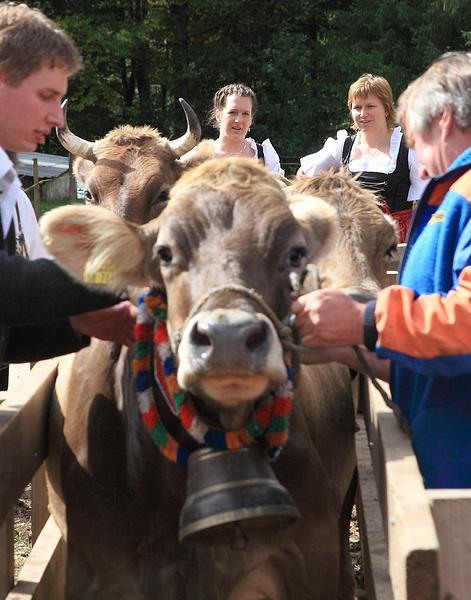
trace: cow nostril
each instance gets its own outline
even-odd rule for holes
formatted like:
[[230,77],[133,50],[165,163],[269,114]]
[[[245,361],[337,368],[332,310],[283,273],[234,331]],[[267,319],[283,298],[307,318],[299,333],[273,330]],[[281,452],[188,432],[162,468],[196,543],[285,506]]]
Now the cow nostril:
[[246,346],[248,350],[252,352],[254,351],[266,342],[268,335],[268,330],[267,325],[263,322],[253,323],[246,339]]
[[269,328],[265,322],[256,320],[242,323],[216,323],[208,322],[203,319],[194,323],[191,329],[190,336],[190,345],[196,350],[201,351],[226,352],[230,349],[243,353],[247,352],[251,353],[255,353],[265,346],[269,337]]
[[211,346],[211,341],[208,335],[200,330],[197,321],[193,327],[191,333],[191,339],[192,345],[197,346]]

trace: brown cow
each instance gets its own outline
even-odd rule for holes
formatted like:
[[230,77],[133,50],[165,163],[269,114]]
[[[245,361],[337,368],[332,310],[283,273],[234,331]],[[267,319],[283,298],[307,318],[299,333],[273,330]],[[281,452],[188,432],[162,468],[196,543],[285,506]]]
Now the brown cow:
[[[198,548],[177,544],[179,514],[184,500],[185,469],[171,462],[156,449],[142,423],[136,401],[127,351],[114,362],[105,343],[95,341],[89,348],[67,358],[61,366],[57,383],[57,400],[51,407],[48,468],[51,509],[68,542],[67,599],[74,599],[265,600],[345,600],[353,597],[353,585],[348,556],[348,493],[354,471],[354,414],[348,369],[335,364],[302,367],[297,387],[288,445],[273,466],[279,480],[290,491],[303,517],[289,529],[259,535],[243,549],[222,545]],[[283,191],[265,169],[249,159],[210,160],[179,180],[171,193],[171,200],[159,219],[141,228],[99,208],[66,207],[47,214],[42,225],[48,247],[77,276],[105,268],[117,286],[152,284],[165,288],[168,300],[168,326],[171,334],[182,333],[178,353],[178,382],[190,394],[201,413],[215,417],[228,429],[236,429],[250,416],[254,403],[287,376],[279,339],[271,320],[251,293],[242,296],[236,288],[224,289],[207,298],[186,323],[191,310],[208,289],[229,283],[256,290],[280,320],[290,312],[290,272],[301,276],[308,262],[335,233],[335,211],[322,201],[306,196],[300,222],[293,217]]]
[[297,216],[296,201],[304,194],[312,195],[325,201],[335,208],[339,220],[340,232],[337,242],[330,252],[323,254],[316,262],[317,274],[319,279],[316,285],[323,287],[331,287],[354,290],[360,281],[362,290],[375,295],[380,287],[387,285],[387,265],[394,259],[397,248],[397,230],[394,220],[389,216],[385,216],[378,209],[379,205],[377,197],[373,192],[363,189],[356,180],[349,175],[347,170],[329,170],[317,176],[298,178],[287,191],[289,197],[293,197],[292,210]]
[[[88,203],[100,205],[110,209],[128,220],[142,224],[158,216],[167,203],[169,189],[180,176],[185,167],[177,159],[197,144],[201,134],[200,122],[193,110],[185,100],[180,99],[187,123],[187,132],[177,140],[167,140],[155,129],[148,126],[136,127],[126,125],[118,127],[109,132],[103,139],[92,142],[80,138],[71,132],[65,119],[65,127],[56,131],[62,145],[77,158],[74,163],[74,173],[78,180],[83,184]],[[66,118],[67,100],[63,105]]]

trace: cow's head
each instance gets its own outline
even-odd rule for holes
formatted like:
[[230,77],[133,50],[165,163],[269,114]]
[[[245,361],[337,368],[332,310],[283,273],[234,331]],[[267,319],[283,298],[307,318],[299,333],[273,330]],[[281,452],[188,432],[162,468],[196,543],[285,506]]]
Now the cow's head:
[[287,191],[295,216],[301,217],[304,210],[304,203],[297,204],[304,194],[322,199],[334,208],[338,216],[340,228],[336,244],[332,247],[331,251],[320,256],[316,262],[317,271],[319,279],[318,285],[322,287],[332,287],[353,290],[358,288],[373,295],[381,288],[387,285],[387,274],[388,266],[395,257],[397,246],[397,231],[393,219],[381,210],[377,197],[374,193],[361,187],[358,182],[343,170],[334,170],[311,177],[297,180]]
[[[301,278],[308,262],[321,253],[336,235],[337,223],[335,211],[324,202],[305,196],[298,201],[306,204],[302,224],[293,216],[283,190],[267,170],[249,159],[209,160],[183,176],[172,189],[169,204],[159,218],[144,226],[129,224],[107,210],[81,207],[66,207],[52,211],[42,219],[42,227],[46,245],[62,264],[78,276],[105,270],[116,285],[152,285],[165,288],[168,302],[168,327],[171,336],[180,338],[178,349],[178,381],[181,387],[197,398],[199,408],[209,416],[217,416],[226,429],[235,429],[241,426],[255,401],[286,380],[286,368],[278,332],[270,316],[272,310],[280,321],[289,315],[293,279]],[[253,291],[264,300],[259,301]]]
[[[66,120],[63,128],[56,131],[62,145],[72,154],[77,157],[74,164],[74,172],[77,179],[83,184],[88,203],[102,206],[112,210],[125,219],[138,223],[144,223],[159,215],[167,203],[169,190],[181,174],[183,167],[177,159],[195,146],[200,138],[201,130],[197,116],[192,109],[184,100],[180,99],[187,121],[187,131],[183,136],[175,140],[167,140],[157,130],[147,126],[137,127],[125,125],[112,130],[103,139],[92,142],[80,138],[70,131]],[[66,117],[66,101],[63,109]]]

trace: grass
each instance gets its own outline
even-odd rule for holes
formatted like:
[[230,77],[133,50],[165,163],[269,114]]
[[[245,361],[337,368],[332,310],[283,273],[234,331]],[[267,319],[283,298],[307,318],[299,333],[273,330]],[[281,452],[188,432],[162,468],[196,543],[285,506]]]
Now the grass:
[[[42,215],[52,209],[65,205],[69,204],[67,197],[59,200],[41,200],[40,206],[41,214]],[[83,201],[78,200],[77,204],[83,204]]]

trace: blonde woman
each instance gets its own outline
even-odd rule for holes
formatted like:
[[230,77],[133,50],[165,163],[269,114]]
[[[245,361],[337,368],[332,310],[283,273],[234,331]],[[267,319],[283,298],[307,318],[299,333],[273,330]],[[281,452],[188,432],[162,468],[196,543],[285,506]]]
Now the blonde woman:
[[338,131],[336,139],[330,137],[320,151],[302,158],[298,176],[312,176],[326,169],[345,167],[352,175],[356,175],[361,185],[375,191],[382,202],[383,210],[391,214],[399,224],[400,242],[405,241],[412,215],[412,202],[419,199],[428,182],[420,178],[417,157],[414,150],[408,149],[400,127],[395,126],[396,117],[391,86],[385,78],[365,73],[349,87],[347,103],[355,133],[352,137],[344,130]]

